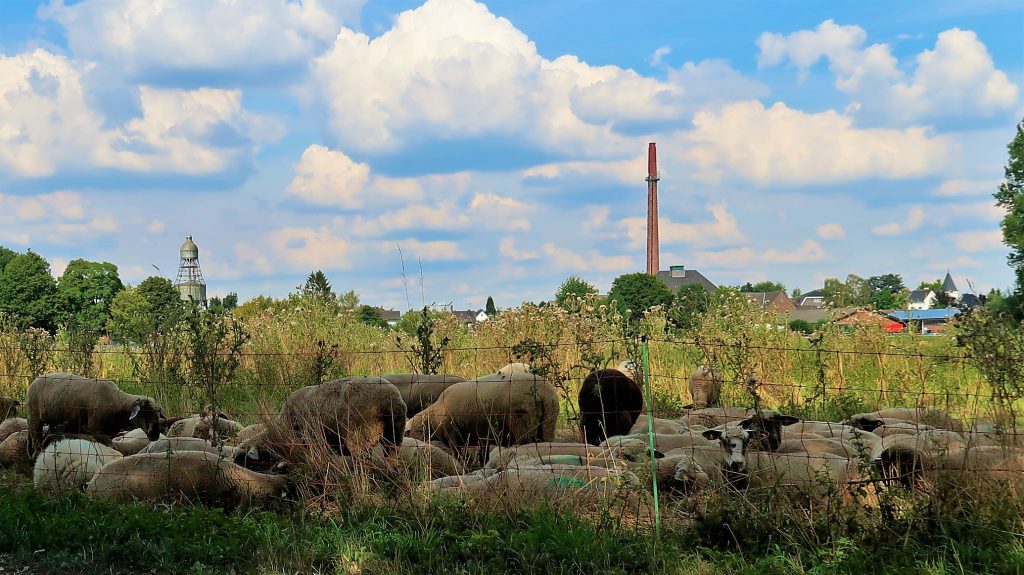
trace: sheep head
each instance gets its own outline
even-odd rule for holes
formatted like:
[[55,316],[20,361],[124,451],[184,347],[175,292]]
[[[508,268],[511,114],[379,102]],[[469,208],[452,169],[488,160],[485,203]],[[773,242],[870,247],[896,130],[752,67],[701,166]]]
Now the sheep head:
[[710,429],[702,433],[703,437],[712,440],[718,440],[721,444],[725,453],[723,468],[728,474],[745,474],[747,470],[746,459],[746,454],[751,434],[748,430],[737,426],[729,426],[722,428]]
[[154,441],[158,440],[161,432],[161,420],[163,420],[163,413],[160,407],[151,398],[145,397],[139,397],[132,402],[129,415],[128,420],[132,422],[139,428],[145,431],[149,440]]
[[770,410],[765,410],[759,415],[755,415],[739,422],[739,426],[751,432],[751,438],[771,451],[777,450],[782,440],[782,427],[798,423],[799,419],[795,417],[781,414]]
[[869,414],[857,414],[842,422],[843,424],[851,426],[864,431],[873,432],[886,423],[881,418],[873,416]]

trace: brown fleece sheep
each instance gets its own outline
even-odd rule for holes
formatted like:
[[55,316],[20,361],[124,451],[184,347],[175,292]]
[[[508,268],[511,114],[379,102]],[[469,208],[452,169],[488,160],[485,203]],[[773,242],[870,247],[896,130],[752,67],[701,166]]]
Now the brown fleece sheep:
[[720,402],[721,390],[723,381],[721,376],[713,369],[706,365],[700,367],[693,373],[689,379],[689,390],[691,394],[693,408],[700,409],[719,406]]
[[284,425],[295,432],[297,439],[306,443],[321,438],[336,452],[343,455],[355,454],[371,449],[378,444],[382,445],[385,455],[391,456],[401,443],[405,426],[407,408],[397,388],[382,378],[370,377],[351,377],[314,386],[308,386],[294,392],[286,399],[281,415]]
[[446,374],[442,375],[410,374],[386,374],[381,377],[397,387],[407,407],[407,417],[411,417],[418,413],[437,400],[441,393],[450,386],[466,380],[458,376]]
[[221,442],[238,434],[245,427],[240,423],[220,416],[204,415],[195,415],[174,422],[167,431],[167,437],[185,437],[214,441],[214,431]]
[[27,431],[28,427],[28,423],[26,419],[20,418],[12,418],[0,422],[0,443],[9,436],[20,431]]
[[28,431],[19,431],[9,435],[0,444],[0,468],[5,467],[30,467],[33,461],[28,452]]
[[134,500],[149,501],[166,501],[197,500],[206,504],[233,507],[245,500],[265,501],[284,495],[288,487],[288,480],[285,476],[257,473],[220,458],[215,454],[199,451],[182,451],[180,452],[139,454],[118,459],[102,467],[88,484],[87,493],[91,496],[108,501],[129,502]]
[[406,428],[409,436],[424,441],[437,440],[454,449],[492,445],[507,446],[535,442],[549,442],[553,440],[559,412],[558,392],[549,381],[533,374],[519,371],[484,376],[476,380],[457,383],[444,391],[436,402],[409,420]]
[[135,428],[144,429],[152,441],[159,437],[162,412],[159,405],[151,398],[122,392],[113,381],[87,378],[67,373],[49,373],[36,378],[29,387],[27,395],[29,438],[29,453],[35,455],[43,448],[43,425],[48,423],[51,432],[92,435],[99,442],[112,447],[111,439],[123,431]]
[[637,420],[643,407],[643,392],[634,380],[618,369],[602,369],[590,373],[584,380],[578,395],[581,428],[586,442],[596,446],[609,437],[627,434]]

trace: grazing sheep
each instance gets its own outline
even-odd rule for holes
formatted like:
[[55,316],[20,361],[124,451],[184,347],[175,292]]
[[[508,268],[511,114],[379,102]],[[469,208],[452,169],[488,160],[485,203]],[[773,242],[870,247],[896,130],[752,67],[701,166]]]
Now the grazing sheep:
[[48,445],[36,459],[33,469],[33,484],[36,490],[43,492],[58,492],[68,490],[81,490],[103,466],[123,456],[120,452],[98,443],[80,439],[64,439]]
[[386,374],[381,377],[397,387],[407,407],[407,417],[411,417],[418,413],[437,400],[441,393],[450,386],[466,380],[454,375],[400,374]]
[[529,364],[520,362],[515,362],[506,365],[498,370],[494,375],[499,376],[499,380],[507,381],[511,380],[516,375],[531,374],[531,368]]
[[484,468],[491,469],[505,469],[512,460],[520,458],[541,458],[551,456],[578,456],[588,458],[594,458],[599,456],[604,452],[602,448],[583,443],[575,444],[546,442],[531,443],[507,447],[495,447],[491,449]]
[[723,380],[719,374],[713,369],[705,365],[700,367],[693,373],[689,379],[689,389],[692,399],[692,407],[696,409],[712,408],[720,406],[720,399]]
[[871,431],[887,423],[886,419],[910,422],[963,433],[964,429],[963,423],[942,410],[928,407],[920,408],[887,408],[872,412],[856,414],[844,422],[867,431]]
[[27,395],[29,438],[29,452],[34,455],[43,448],[43,424],[49,424],[52,432],[91,434],[98,441],[110,447],[112,438],[122,431],[137,428],[145,430],[152,441],[159,437],[162,412],[156,401],[148,397],[124,393],[112,381],[88,378],[66,373],[50,373],[38,377],[30,384]]
[[139,454],[118,459],[102,467],[89,483],[87,489],[89,495],[103,500],[120,502],[141,501],[164,501],[197,500],[206,504],[231,508],[246,500],[265,501],[284,496],[290,487],[286,476],[257,473],[220,458],[215,454],[199,451],[182,451],[180,452]]
[[227,446],[223,446],[219,447],[207,440],[198,438],[188,437],[168,437],[152,442],[138,453],[165,453],[169,451],[175,452],[180,451],[202,451],[218,455],[222,453],[224,458],[234,461],[236,454],[236,448]]
[[[145,431],[140,429],[132,429],[112,439],[112,444],[114,449],[125,455],[133,455],[141,451],[148,446],[151,442]],[[162,433],[157,439],[164,439],[165,437]]]
[[462,449],[469,446],[508,446],[533,442],[550,442],[554,437],[559,411],[559,399],[555,387],[545,379],[530,373],[513,372],[509,375],[496,374],[458,383],[444,390],[437,401],[409,420],[406,429],[409,436],[424,441],[436,440],[454,449]]
[[15,433],[28,430],[28,423],[26,419],[20,418],[11,418],[0,422],[0,442]]
[[590,373],[584,380],[578,395],[581,428],[586,442],[595,446],[608,437],[629,433],[631,428],[637,420],[643,407],[643,392],[636,382],[618,369],[602,369]]
[[28,450],[28,438],[29,434],[27,430],[13,433],[0,442],[0,467],[27,467],[31,465],[32,459]]
[[407,408],[397,388],[384,379],[372,377],[350,377],[300,389],[292,393],[286,400],[280,417],[286,427],[294,431],[298,440],[308,443],[315,439],[322,439],[338,454],[347,455],[356,454],[371,449],[378,444],[382,445],[385,455],[391,456],[401,443],[406,422]]
[[0,420],[6,420],[17,416],[18,409],[21,404],[21,402],[17,400],[6,398],[0,398]]
[[215,434],[222,441],[237,435],[244,427],[241,423],[218,416],[198,414],[177,421],[171,425],[167,431],[167,437],[182,437],[195,438],[212,441]]
[[679,422],[686,427],[692,427],[696,425],[700,425],[708,428],[712,428],[732,422],[737,422],[748,418],[754,415],[754,410],[746,408],[732,407],[718,407],[714,408],[707,408],[692,411],[680,418]]

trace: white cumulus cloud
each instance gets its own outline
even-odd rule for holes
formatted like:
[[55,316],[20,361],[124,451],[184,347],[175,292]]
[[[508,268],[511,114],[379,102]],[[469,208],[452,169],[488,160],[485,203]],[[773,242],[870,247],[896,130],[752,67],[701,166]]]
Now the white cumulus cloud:
[[842,225],[837,223],[828,223],[817,226],[816,231],[819,238],[826,240],[835,240],[844,239],[846,236],[846,231]]
[[918,229],[923,223],[925,219],[925,210],[920,206],[912,206],[903,222],[892,222],[872,228],[872,233],[877,236],[890,236],[901,235]]

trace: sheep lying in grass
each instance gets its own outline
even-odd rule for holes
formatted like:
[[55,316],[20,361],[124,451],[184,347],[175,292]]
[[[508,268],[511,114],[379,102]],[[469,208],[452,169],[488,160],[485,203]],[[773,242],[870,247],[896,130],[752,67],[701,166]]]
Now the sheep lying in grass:
[[20,418],[11,418],[0,422],[0,442],[15,433],[28,430],[28,424],[26,419]]
[[[650,447],[650,439],[647,433],[639,433],[623,436],[611,437],[600,445],[610,452],[621,454],[617,456],[632,460],[638,457],[649,457]],[[672,450],[697,446],[711,446],[713,442],[704,437],[702,432],[692,432],[688,430],[683,433],[663,434],[653,434],[655,453],[666,453]]]
[[102,467],[88,484],[87,493],[96,498],[114,502],[153,501],[175,502],[185,500],[194,500],[210,505],[233,507],[245,501],[264,502],[284,496],[290,487],[286,476],[257,473],[220,458],[215,454],[197,451],[139,454],[118,459]]
[[88,378],[66,373],[50,373],[38,377],[30,384],[27,395],[29,439],[29,453],[34,454],[43,448],[43,426],[48,423],[51,431],[92,435],[100,442],[110,446],[112,438],[122,431],[137,428],[145,430],[152,441],[159,437],[162,412],[159,405],[151,398],[122,392],[112,381]]
[[352,377],[300,389],[294,392],[286,399],[281,415],[282,424],[294,431],[297,440],[307,443],[321,439],[338,454],[349,455],[369,450],[379,443],[387,456],[392,455],[401,443],[405,426],[407,408],[397,388],[382,378],[362,377]]
[[586,442],[596,446],[607,437],[629,433],[637,419],[643,406],[643,392],[634,380],[620,370],[614,369],[601,369],[591,373],[584,379],[578,395],[580,425]]
[[686,427],[692,427],[698,425],[708,428],[712,428],[732,422],[736,422],[741,421],[750,417],[754,414],[754,410],[746,408],[736,407],[717,407],[694,410],[688,413],[679,419],[679,423]]
[[25,431],[17,431],[7,436],[0,444],[0,467],[27,467],[31,465],[32,461],[28,448],[28,438],[29,434],[27,430]]
[[82,489],[104,465],[122,457],[121,453],[104,445],[81,439],[65,439],[50,444],[37,456],[33,469],[33,484],[36,490],[44,492],[56,492]]
[[[674,434],[685,433],[689,428],[674,420],[659,418],[655,417],[651,419],[651,425],[654,433],[663,434]],[[622,435],[631,434],[648,433],[648,418],[646,414],[641,414],[628,432],[614,435]]]
[[549,381],[538,376],[513,370],[509,376],[499,373],[456,384],[446,389],[436,402],[409,420],[406,428],[408,436],[424,441],[439,441],[453,449],[460,450],[470,446],[486,446],[491,445],[508,446],[533,442],[549,442],[553,440],[559,412],[558,392]]
[[720,406],[720,399],[723,380],[717,372],[708,366],[700,366],[689,378],[689,389],[692,399],[692,408],[697,409],[711,408]]
[[[139,429],[132,429],[112,439],[112,447],[124,455],[133,455],[145,449],[151,442],[146,431]],[[165,437],[162,433],[157,439],[164,439]]]
[[206,415],[200,414],[178,420],[171,425],[167,431],[167,437],[180,437],[195,438],[214,441],[215,436],[221,441],[236,436],[244,427],[241,423],[216,415],[210,414]]
[[146,447],[139,451],[139,453],[165,453],[169,451],[202,451],[214,454],[222,454],[227,459],[233,461],[236,455],[236,448],[228,446],[218,446],[204,439],[189,437],[168,437],[149,443]]
[[855,414],[844,422],[867,431],[873,431],[882,425],[896,422],[886,420],[899,420],[963,433],[965,429],[962,422],[940,409],[928,407],[920,408],[887,408],[872,412]]
[[581,443],[577,444],[546,442],[538,442],[506,447],[497,446],[491,449],[485,467],[489,469],[505,469],[512,460],[526,458],[540,458],[550,456],[575,456],[587,458],[596,458],[604,452],[603,448]]
[[386,374],[381,377],[397,387],[407,407],[407,417],[412,417],[436,401],[443,391],[456,383],[466,381],[462,378],[454,375],[401,374]]

